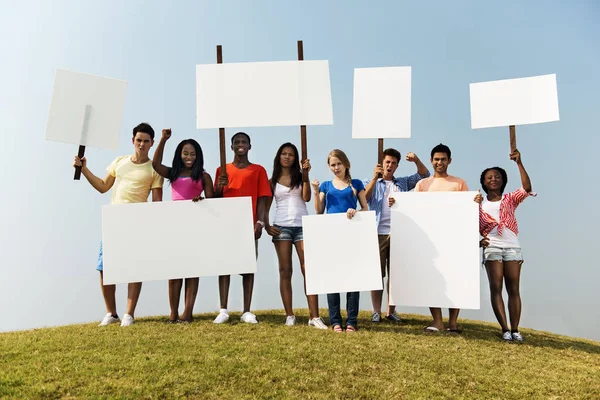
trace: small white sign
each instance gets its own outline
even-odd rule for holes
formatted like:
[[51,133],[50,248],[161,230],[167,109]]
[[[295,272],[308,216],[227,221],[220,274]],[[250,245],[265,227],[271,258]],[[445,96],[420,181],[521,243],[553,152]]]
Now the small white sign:
[[470,84],[471,125],[472,129],[541,123],[559,121],[559,110],[557,90],[556,74],[524,78],[502,80]]
[[240,63],[208,64],[196,66],[197,124],[198,129],[310,125],[333,125],[333,119],[328,61],[295,61]]
[[467,309],[480,309],[480,286],[479,211],[478,204],[473,200],[477,192],[419,192],[417,193],[396,193],[390,194],[397,200],[391,211],[392,216],[390,254],[390,292],[396,305],[427,307],[445,307]]
[[378,239],[374,211],[367,212],[357,212],[353,219],[348,219],[346,213],[304,216],[302,220],[304,241],[306,294],[321,294],[378,290],[382,289]]
[[116,150],[119,145],[119,139],[125,104],[127,85],[126,81],[58,69],[55,76],[54,86],[46,131],[46,140],[54,141],[107,149]]
[[354,89],[352,138],[411,138],[411,66],[401,67],[359,68],[354,69]]
[[226,275],[256,272],[256,257],[251,198],[246,197],[238,198],[206,199],[199,202],[185,201],[155,202],[109,205],[102,207],[102,232],[104,259],[104,284],[110,284],[175,279],[193,277]]

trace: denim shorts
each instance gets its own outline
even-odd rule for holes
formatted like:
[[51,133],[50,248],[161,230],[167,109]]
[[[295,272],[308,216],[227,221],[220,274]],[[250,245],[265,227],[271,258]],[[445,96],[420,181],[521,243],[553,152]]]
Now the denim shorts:
[[488,247],[484,249],[483,256],[483,262],[492,261],[518,261],[523,262],[522,252],[520,248],[504,248],[492,247]]
[[102,240],[100,243],[100,246],[98,258],[96,268],[97,271],[103,271],[103,253]]
[[302,227],[284,227],[277,225],[273,226],[280,230],[280,234],[273,237],[272,241],[291,241],[295,243],[303,240],[303,232]]

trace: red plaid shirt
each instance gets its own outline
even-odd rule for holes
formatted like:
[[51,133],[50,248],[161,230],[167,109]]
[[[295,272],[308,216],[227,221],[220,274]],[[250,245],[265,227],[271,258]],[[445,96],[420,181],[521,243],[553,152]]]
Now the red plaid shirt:
[[479,223],[481,236],[486,236],[496,227],[498,227],[498,234],[502,236],[502,230],[505,226],[518,235],[518,225],[515,216],[516,209],[523,200],[529,196],[535,197],[537,194],[533,192],[528,193],[527,191],[522,188],[516,189],[516,191],[504,194],[502,197],[500,205],[500,222],[496,221],[493,217],[484,211],[483,211],[481,203],[479,207]]

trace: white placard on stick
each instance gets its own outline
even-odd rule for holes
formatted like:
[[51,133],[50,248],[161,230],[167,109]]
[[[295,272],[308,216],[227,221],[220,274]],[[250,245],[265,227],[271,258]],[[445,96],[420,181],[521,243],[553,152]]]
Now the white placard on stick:
[[46,130],[46,139],[49,140],[86,146],[116,150],[119,144],[119,139],[125,104],[127,85],[127,81],[59,69],[56,72],[50,110]]
[[480,263],[478,205],[473,200],[477,192],[420,192],[418,193],[396,193],[390,194],[397,200],[392,210],[390,265],[390,292],[396,305],[427,307],[444,307],[471,309],[480,309]]
[[348,219],[345,213],[306,216],[302,219],[304,242],[306,290],[308,294],[320,294],[378,290],[382,290],[382,284],[375,214],[372,210],[368,212],[357,212],[353,219]]
[[313,125],[333,125],[333,119],[328,61],[323,61],[297,61],[205,64],[196,66],[197,122],[197,129]]
[[356,68],[354,74],[353,117],[352,138],[411,138],[411,66],[404,67]]
[[156,202],[110,205],[102,207],[102,231],[104,260],[104,283],[109,284],[174,279],[190,277],[213,276],[256,272],[256,258],[251,199],[247,196],[238,198],[206,199],[196,203],[189,201]]
[[559,112],[556,77],[554,74],[540,76],[475,83],[470,84],[471,125],[472,129],[531,124],[555,121],[559,121]]

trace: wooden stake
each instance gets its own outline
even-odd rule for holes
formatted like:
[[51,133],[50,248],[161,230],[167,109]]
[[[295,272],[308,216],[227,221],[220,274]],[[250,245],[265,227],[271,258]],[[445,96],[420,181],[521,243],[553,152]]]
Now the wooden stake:
[[[307,148],[307,142],[306,125],[300,125],[301,139],[301,161],[308,159]],[[298,60],[303,62],[304,58],[303,49],[303,43],[301,39],[297,43]],[[302,177],[303,182],[308,182],[309,177],[308,176],[308,171],[303,170]]]
[[[86,105],[85,108],[83,121],[82,126],[80,143],[86,143],[88,130],[89,120],[91,112],[91,105]],[[81,174],[81,167],[75,167],[74,180],[80,180]],[[78,156],[80,159],[84,157],[85,151],[85,146],[80,144],[78,151]]]
[[[384,144],[384,140],[383,138],[379,138],[378,141],[378,164],[381,165],[383,164],[383,158]],[[381,178],[383,174],[379,174],[379,178]]]
[[516,138],[516,129],[515,125],[511,125],[509,128],[510,138],[510,147],[511,153],[515,150],[517,149]]
[[[81,166],[77,167],[75,167],[74,180],[80,180],[81,172]],[[80,144],[78,152],[78,156],[80,159],[84,157],[85,151],[85,146],[81,145]]]
[[[226,158],[225,135],[225,128],[219,128],[219,134],[220,154],[220,158],[221,176],[227,176],[226,169]],[[222,50],[222,46],[217,44],[217,64],[223,64]]]

